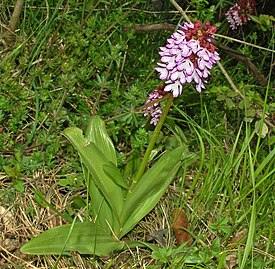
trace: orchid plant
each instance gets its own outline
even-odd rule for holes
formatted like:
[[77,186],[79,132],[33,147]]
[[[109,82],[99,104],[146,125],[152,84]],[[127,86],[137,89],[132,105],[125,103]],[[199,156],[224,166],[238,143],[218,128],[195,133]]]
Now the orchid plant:
[[[72,251],[77,251],[82,254],[107,255],[114,251],[120,251],[126,248],[138,246],[149,246],[153,249],[153,245],[147,243],[127,240],[125,236],[155,207],[182,166],[187,166],[193,163],[197,158],[196,154],[188,152],[188,146],[181,143],[177,148],[165,152],[148,170],[148,163],[154,146],[174,99],[182,93],[183,84],[195,82],[197,91],[201,91],[205,86],[206,80],[210,74],[210,70],[219,57],[215,47],[211,42],[217,29],[208,23],[203,28],[200,22],[194,23],[186,23],[177,30],[167,41],[166,46],[160,48],[161,61],[156,69],[160,74],[160,79],[165,81],[165,85],[153,91],[146,102],[144,116],[151,115],[151,124],[156,126],[142,161],[138,170],[130,180],[124,177],[122,169],[118,167],[116,150],[107,132],[104,122],[99,116],[95,116],[90,119],[85,135],[79,128],[71,127],[66,129],[63,134],[72,144],[77,151],[81,160],[88,195],[90,199],[91,209],[91,215],[88,215],[85,222],[78,222],[75,218],[72,223],[53,228],[32,239],[21,248],[22,253],[35,254],[68,254]],[[160,102],[166,100],[166,105],[161,107]]]

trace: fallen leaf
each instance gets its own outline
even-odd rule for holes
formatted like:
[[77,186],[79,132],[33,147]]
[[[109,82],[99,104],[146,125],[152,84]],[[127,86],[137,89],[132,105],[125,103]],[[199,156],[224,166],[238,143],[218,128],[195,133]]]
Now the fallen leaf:
[[236,232],[232,238],[228,243],[228,245],[230,245],[235,244],[244,239],[248,236],[247,235],[248,230],[246,229],[243,230],[238,232]]
[[[227,246],[236,246],[236,245],[241,243],[242,241],[246,239],[247,235],[248,229],[246,229],[236,232],[228,243]],[[237,251],[233,252],[229,252],[231,253],[227,255],[226,258],[227,267],[230,269],[238,268],[238,255]]]
[[174,210],[173,215],[173,228],[176,239],[176,243],[178,247],[179,246],[187,242],[190,247],[192,243],[192,238],[188,231],[187,231],[189,227],[189,221],[185,212],[182,208],[178,208]]
[[237,253],[233,253],[235,254],[230,254],[226,256],[226,260],[228,268],[231,269],[235,268],[238,264],[238,257]]

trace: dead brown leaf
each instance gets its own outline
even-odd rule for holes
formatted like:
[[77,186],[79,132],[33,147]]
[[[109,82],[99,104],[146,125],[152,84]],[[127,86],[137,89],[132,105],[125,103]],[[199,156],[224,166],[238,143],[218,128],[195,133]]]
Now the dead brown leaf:
[[192,238],[189,232],[187,231],[189,227],[189,221],[185,212],[182,208],[178,208],[174,210],[173,219],[173,228],[176,239],[176,243],[178,247],[179,246],[187,242],[190,247],[192,243]]
[[228,245],[230,245],[238,243],[243,240],[247,237],[247,234],[248,230],[246,229],[243,230],[235,233],[231,240],[228,243]]

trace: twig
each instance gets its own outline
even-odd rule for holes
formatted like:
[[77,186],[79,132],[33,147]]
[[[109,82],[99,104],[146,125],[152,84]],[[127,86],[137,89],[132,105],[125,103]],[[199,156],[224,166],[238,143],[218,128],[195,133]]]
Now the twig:
[[182,15],[188,23],[191,23],[191,21],[185,12],[178,4],[175,0],[170,0],[170,1],[174,6]]
[[236,42],[247,45],[253,47],[263,50],[269,51],[270,52],[275,53],[275,50],[270,49],[263,47],[250,43],[240,40],[230,37],[219,34],[215,34],[216,37],[220,37],[223,38]]
[[243,98],[245,97],[243,95],[238,88],[234,83],[230,76],[229,76],[227,72],[222,65],[220,61],[217,61],[217,63],[222,72],[228,81],[234,91]]
[[8,42],[12,42],[12,41],[14,37],[14,33],[17,28],[18,25],[20,20],[20,15],[24,4],[24,0],[17,0],[14,9],[13,13],[11,17],[7,29],[8,27],[8,31],[6,31],[6,38]]
[[218,47],[226,51],[226,53],[227,53],[232,56],[238,60],[242,61],[251,71],[255,76],[259,82],[261,86],[267,86],[268,83],[265,77],[261,74],[259,70],[255,65],[254,63],[249,60],[246,56],[234,50],[223,44],[219,44]]
[[[151,24],[145,25],[137,24],[130,28],[138,32],[156,31],[157,30],[167,30],[174,31],[176,27],[175,25],[167,23],[159,23],[155,24]],[[127,29],[126,30],[127,32]]]
[[14,10],[9,22],[8,28],[13,32],[17,29],[18,24],[20,20],[20,15],[24,4],[24,0],[17,0],[16,4],[14,8]]
[[[14,258],[18,260],[25,265],[29,267],[27,268],[37,268],[29,262],[24,261],[24,260],[8,251],[8,250],[0,245],[1,250],[5,252],[7,256],[8,255],[9,255]],[[7,262],[12,263],[7,257],[6,258],[4,254],[2,255],[1,255]]]

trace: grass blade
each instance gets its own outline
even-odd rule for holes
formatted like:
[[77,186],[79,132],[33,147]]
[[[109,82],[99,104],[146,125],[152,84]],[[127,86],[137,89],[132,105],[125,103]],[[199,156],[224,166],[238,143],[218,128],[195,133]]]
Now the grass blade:
[[255,233],[256,225],[256,201],[255,182],[255,178],[253,161],[250,147],[248,148],[249,152],[249,164],[250,168],[251,178],[253,189],[253,201],[251,211],[251,215],[249,227],[248,237],[247,239],[244,253],[240,267],[240,269],[244,269],[246,264],[246,262],[253,247],[253,241]]

